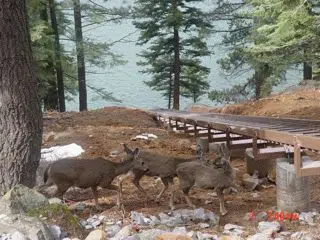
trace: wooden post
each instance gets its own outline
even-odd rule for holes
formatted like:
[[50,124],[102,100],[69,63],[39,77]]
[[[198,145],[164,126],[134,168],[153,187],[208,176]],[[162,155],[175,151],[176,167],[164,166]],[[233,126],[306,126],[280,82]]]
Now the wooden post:
[[194,124],[194,132],[196,138],[198,135],[197,125],[195,121]]
[[184,126],[184,132],[186,133],[187,130],[186,121],[183,122]]
[[231,146],[230,135],[230,130],[229,126],[226,130],[226,143],[229,150]]
[[301,152],[301,148],[298,140],[296,136],[294,138],[294,164],[296,171],[296,175],[298,176],[302,176],[301,171],[302,173],[301,169],[302,167]]
[[211,132],[211,128],[209,124],[208,126],[208,139],[209,143],[213,142],[213,137]]
[[258,152],[259,154],[258,150],[259,152],[258,148],[258,144],[257,141],[258,143],[257,133],[255,133],[255,135],[252,140],[252,147],[254,159],[257,160],[258,158]]

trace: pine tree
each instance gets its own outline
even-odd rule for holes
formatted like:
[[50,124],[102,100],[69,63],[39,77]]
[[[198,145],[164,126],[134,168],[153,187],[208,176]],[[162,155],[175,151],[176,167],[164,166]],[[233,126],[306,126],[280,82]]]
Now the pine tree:
[[[197,100],[205,91],[208,87],[208,84],[202,84],[206,79],[209,70],[201,66],[200,58],[211,54],[206,44],[205,40],[209,35],[212,26],[208,21],[206,13],[194,6],[204,1],[199,0],[181,1],[175,0],[167,1],[145,0],[135,1],[134,16],[135,20],[134,25],[141,33],[138,42],[139,45],[148,45],[148,50],[143,51],[140,56],[145,59],[138,64],[149,67],[141,72],[152,74],[152,80],[146,82],[152,89],[163,92],[163,95],[167,97],[169,102],[168,105],[170,107],[173,98],[173,109],[179,109],[180,105],[180,94]],[[195,80],[195,76],[201,79]],[[199,83],[198,87],[194,86]]]
[[27,10],[25,0],[18,0],[13,3],[11,0],[0,0],[0,60],[2,68],[0,72],[0,97],[1,101],[0,108],[0,140],[1,144],[0,159],[0,195],[4,194],[14,186],[20,184],[30,187],[34,187],[36,176],[36,170],[39,163],[42,138],[42,115],[39,100],[37,93],[37,86],[35,70],[31,53],[30,39],[28,31],[27,20]]
[[[284,70],[281,64],[277,65],[273,65],[268,62],[263,61],[250,52],[247,51],[247,46],[250,44],[262,41],[254,32],[255,26],[262,24],[259,18],[255,18],[251,13],[252,6],[243,0],[232,1],[224,0],[220,0],[217,6],[212,13],[212,20],[216,21],[217,20],[226,22],[228,27],[223,30],[217,30],[217,32],[224,32],[224,38],[221,45],[225,47],[229,52],[226,57],[218,61],[219,64],[231,81],[235,79],[239,82],[238,76],[245,74],[249,76],[240,83],[233,84],[232,88],[227,88],[220,90],[214,90],[209,93],[209,99],[221,102],[236,102],[253,97],[256,99],[266,96],[271,93],[272,87],[280,83],[280,81],[284,80]],[[272,20],[271,14],[268,20]]]
[[[319,4],[318,1],[295,0],[291,1],[279,1],[273,0],[267,1],[249,0],[253,7],[253,14],[262,24],[257,25],[255,31],[255,35],[264,41],[254,43],[248,52],[262,59],[270,64],[275,65],[280,63],[287,68],[292,65],[303,64],[304,68],[304,79],[312,79],[312,65],[317,65],[319,62],[318,57],[320,46],[318,39],[319,37],[319,15],[314,12]],[[273,19],[271,22],[269,16],[273,15]]]

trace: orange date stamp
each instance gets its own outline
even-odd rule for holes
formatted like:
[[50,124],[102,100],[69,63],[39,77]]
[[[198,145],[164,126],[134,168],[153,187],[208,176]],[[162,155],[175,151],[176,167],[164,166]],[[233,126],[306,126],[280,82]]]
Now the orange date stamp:
[[[269,221],[282,221],[286,220],[295,221],[299,220],[299,215],[298,213],[282,212],[284,211],[279,212],[279,211],[268,210],[267,212],[267,216]],[[254,213],[255,212],[250,212],[249,219],[252,220],[255,218]]]
[[288,220],[295,221],[299,220],[299,214],[297,213],[283,212],[282,210],[281,212],[269,210],[270,211],[267,211],[268,216],[268,220],[273,221],[271,220],[281,221]]

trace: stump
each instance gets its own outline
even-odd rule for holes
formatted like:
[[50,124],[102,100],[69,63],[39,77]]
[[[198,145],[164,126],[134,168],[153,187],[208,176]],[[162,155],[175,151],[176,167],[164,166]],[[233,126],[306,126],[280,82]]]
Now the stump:
[[253,151],[252,148],[247,148],[245,152],[245,159],[247,174],[248,172],[251,176],[256,169],[259,173],[259,178],[263,178],[268,176],[268,174],[275,166],[274,159],[267,158],[263,159],[256,160],[253,155]]
[[[300,177],[296,176],[296,172],[293,164],[289,164],[292,159],[284,158],[278,158],[276,162],[276,174],[277,196],[277,206],[279,210],[284,211],[290,212],[303,211],[308,211],[309,206],[310,202],[310,195],[308,177]],[[309,161],[313,161],[309,159],[310,158],[306,157],[301,157],[303,162]]]

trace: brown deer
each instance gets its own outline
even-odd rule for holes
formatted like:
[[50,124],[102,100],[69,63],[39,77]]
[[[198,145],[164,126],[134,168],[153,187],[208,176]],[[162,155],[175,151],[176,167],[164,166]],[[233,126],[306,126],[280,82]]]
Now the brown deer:
[[[190,199],[188,195],[190,189],[194,186],[201,188],[210,189],[214,189],[217,193],[219,199],[220,207],[220,211],[221,215],[227,214],[227,210],[225,209],[224,200],[223,190],[230,187],[234,187],[234,182],[236,175],[235,170],[231,167],[230,160],[230,155],[226,144],[220,144],[220,156],[216,160],[214,164],[210,165],[205,165],[198,161],[187,162],[179,164],[176,170],[177,175],[179,179],[180,185],[180,189],[183,192],[187,202],[190,207],[194,208],[195,206]],[[174,194],[174,190],[171,195],[170,203],[172,209],[174,209],[173,202]]]
[[135,150],[130,152],[131,153],[126,152],[126,155],[120,163],[113,162],[102,158],[90,159],[75,159],[71,158],[61,159],[52,163],[52,164],[47,167],[44,174],[44,182],[46,183],[38,188],[40,191],[45,188],[55,184],[58,188],[55,196],[63,198],[64,193],[72,186],[76,186],[82,188],[91,188],[94,196],[96,209],[101,209],[98,203],[98,199],[97,186],[108,189],[117,191],[117,206],[121,206],[122,199],[121,198],[121,194],[118,186],[111,184],[114,179],[119,175],[127,173],[130,169],[136,165],[142,165],[138,167],[144,171],[148,171],[144,164],[139,158],[139,150],[137,147]]
[[[176,169],[178,165],[185,162],[189,162],[196,159],[195,157],[191,158],[179,158],[171,156],[166,156],[151,152],[147,151],[142,151],[142,149],[139,153],[139,157],[142,162],[148,167],[148,171],[144,171],[141,164],[136,165],[124,176],[120,177],[119,184],[120,192],[122,188],[122,182],[129,177],[133,177],[133,183],[149,200],[150,198],[145,191],[141,186],[139,182],[144,175],[148,176],[155,177],[155,176],[160,177],[163,184],[163,188],[154,200],[158,202],[161,197],[168,187],[173,185],[173,179],[176,175]],[[132,151],[124,144],[125,152],[130,155]]]

